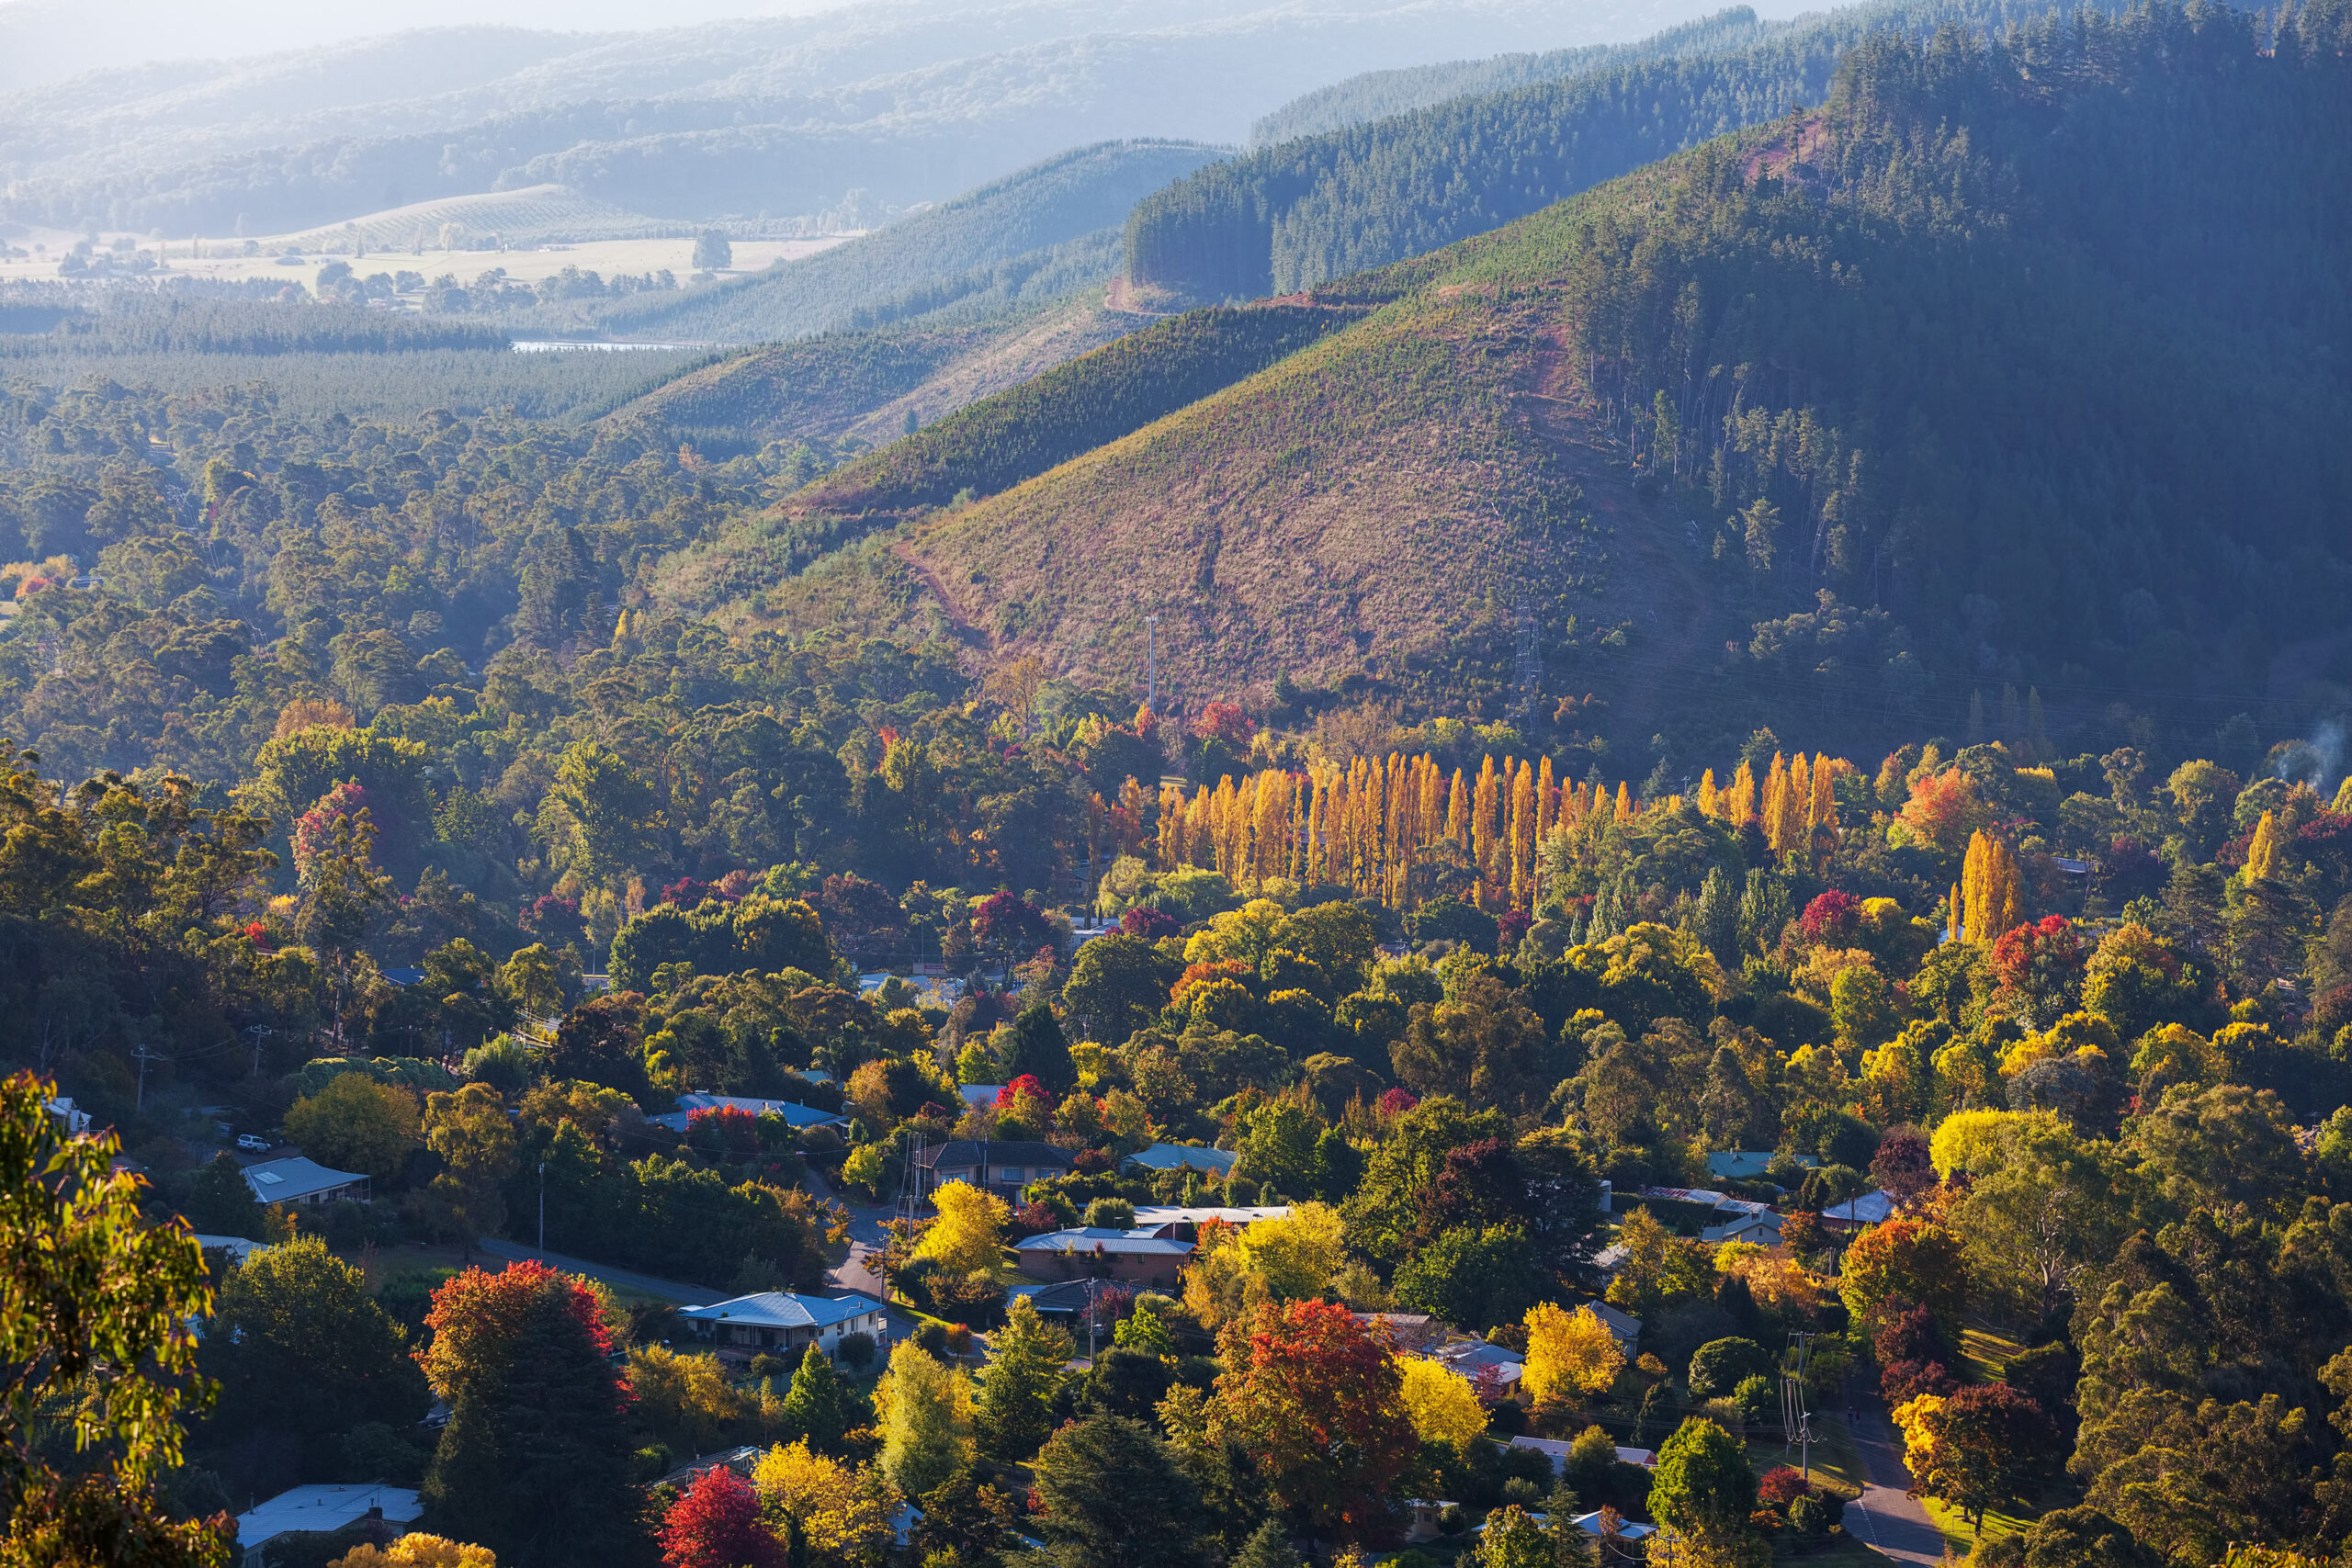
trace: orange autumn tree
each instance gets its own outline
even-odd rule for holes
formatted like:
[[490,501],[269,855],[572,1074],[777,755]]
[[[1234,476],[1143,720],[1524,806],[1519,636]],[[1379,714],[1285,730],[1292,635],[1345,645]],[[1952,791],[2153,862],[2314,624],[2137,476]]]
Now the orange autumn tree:
[[1257,1463],[1277,1499],[1306,1518],[1312,1529],[1354,1539],[1386,1521],[1388,1493],[1418,1451],[1418,1439],[1401,1400],[1400,1379],[1385,1333],[1357,1321],[1344,1305],[1305,1299],[1279,1308],[1269,1304],[1227,1326],[1218,1348],[1225,1365],[1210,1416],[1212,1436],[1236,1441]]

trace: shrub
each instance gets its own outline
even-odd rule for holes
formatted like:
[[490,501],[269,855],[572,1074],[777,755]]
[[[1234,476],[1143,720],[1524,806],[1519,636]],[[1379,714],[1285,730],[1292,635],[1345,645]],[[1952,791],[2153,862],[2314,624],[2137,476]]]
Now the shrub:
[[837,1352],[839,1359],[856,1371],[863,1371],[875,1361],[877,1352],[876,1341],[871,1335],[862,1332],[855,1332],[842,1337],[838,1344]]

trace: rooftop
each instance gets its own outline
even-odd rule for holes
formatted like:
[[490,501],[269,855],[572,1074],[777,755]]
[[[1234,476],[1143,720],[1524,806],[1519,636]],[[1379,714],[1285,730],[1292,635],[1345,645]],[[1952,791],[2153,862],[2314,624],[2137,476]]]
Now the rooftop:
[[1149,1231],[1081,1227],[1062,1230],[1030,1237],[1016,1244],[1016,1251],[1098,1252],[1108,1254],[1152,1256],[1188,1257],[1194,1249],[1192,1243],[1159,1236]]
[[368,1516],[372,1508],[380,1508],[385,1520],[404,1524],[422,1517],[418,1491],[370,1483],[300,1485],[267,1500],[237,1517],[238,1541],[248,1550],[288,1531],[332,1532]]
[[682,1309],[679,1315],[691,1320],[741,1324],[754,1326],[789,1328],[824,1328],[882,1310],[876,1302],[865,1296],[821,1298],[778,1292],[765,1292],[734,1298],[713,1304]]
[[923,1168],[954,1168],[978,1165],[984,1157],[989,1165],[1054,1165],[1068,1168],[1073,1161],[1069,1152],[1051,1144],[1030,1141],[977,1141],[955,1139],[923,1149],[915,1158]]
[[1822,1219],[1826,1222],[1857,1224],[1873,1224],[1882,1223],[1892,1215],[1894,1205],[1892,1196],[1882,1189],[1861,1195],[1823,1211]]
[[680,1132],[686,1131],[695,1111],[720,1109],[734,1109],[754,1117],[775,1113],[795,1129],[842,1122],[842,1115],[794,1102],[772,1099],[688,1093],[677,1097],[678,1109],[673,1112],[648,1118],[649,1122]]
[[259,1163],[245,1168],[243,1173],[256,1199],[267,1204],[296,1201],[334,1189],[368,1181],[367,1175],[333,1170],[300,1156]]
[[1137,1207],[1135,1212],[1136,1228],[1155,1228],[1176,1224],[1201,1224],[1214,1221],[1235,1226],[1246,1226],[1260,1221],[1287,1218],[1291,1212],[1290,1206],[1226,1207],[1204,1206],[1195,1207],[1153,1205]]
[[1204,1173],[1228,1174],[1239,1158],[1237,1152],[1205,1147],[1157,1143],[1125,1157],[1120,1163],[1154,1170],[1172,1170],[1188,1168]]

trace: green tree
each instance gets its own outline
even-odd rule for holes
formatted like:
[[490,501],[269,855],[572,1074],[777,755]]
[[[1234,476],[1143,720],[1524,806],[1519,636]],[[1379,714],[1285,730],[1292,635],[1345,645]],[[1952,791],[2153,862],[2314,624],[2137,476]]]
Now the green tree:
[[654,832],[660,821],[654,787],[623,758],[594,740],[580,740],[566,749],[557,767],[555,787],[547,799],[560,809],[560,821],[569,828],[566,856],[591,882],[605,883],[649,862],[654,852]]
[[838,1449],[847,1426],[838,1377],[832,1361],[813,1341],[807,1348],[799,1367],[796,1370],[783,1402],[783,1412],[790,1428],[820,1451],[832,1452]]
[[363,1172],[382,1181],[398,1174],[411,1151],[419,1145],[416,1095],[402,1085],[378,1082],[364,1071],[340,1073],[315,1095],[298,1098],[284,1116],[285,1132],[309,1157],[332,1168]]
[[1062,999],[1070,1023],[1082,1038],[1110,1045],[1123,1044],[1136,1032],[1151,1024],[1170,1001],[1170,990],[1180,972],[1160,956],[1153,944],[1136,937],[1115,933],[1092,939],[1079,949]]
[[433,1192],[447,1207],[469,1255],[474,1240],[503,1229],[505,1218],[503,1185],[518,1168],[516,1134],[497,1092],[486,1084],[473,1083],[453,1092],[435,1092],[427,1099],[425,1119],[427,1145],[444,1161],[445,1170],[434,1179]]
[[192,1230],[200,1235],[232,1236],[256,1240],[263,1239],[265,1212],[235,1159],[223,1152],[191,1176],[189,1196],[181,1213]]
[[[234,1528],[226,1517],[176,1521],[156,1491],[156,1480],[181,1461],[181,1412],[209,1398],[209,1383],[189,1380],[197,1362],[196,1324],[212,1306],[201,1249],[178,1227],[150,1227],[139,1214],[141,1179],[110,1168],[119,1145],[111,1134],[72,1140],[45,1106],[57,1091],[54,1083],[20,1072],[0,1082],[0,1561],[26,1567],[122,1562],[148,1568],[222,1568]],[[52,1421],[69,1425],[79,1458],[63,1465],[41,1434]]]
[[1139,1422],[1123,1416],[1093,1415],[1060,1428],[1039,1452],[1032,1468],[1042,1511],[1036,1521],[1059,1568],[1189,1568],[1198,1562],[1194,1540],[1201,1505],[1200,1490],[1175,1462],[1163,1441]]
[[1287,1525],[1279,1518],[1269,1518],[1247,1540],[1240,1551],[1230,1559],[1230,1568],[1305,1568],[1305,1562],[1293,1543]]
[[1040,1001],[1024,1008],[1015,1021],[1005,1052],[1005,1065],[1009,1077],[1034,1076],[1051,1095],[1063,1095],[1076,1085],[1077,1075],[1063,1029],[1049,1006]]
[[1259,1184],[1268,1191],[1302,1199],[1315,1192],[1322,1183],[1317,1141],[1325,1129],[1317,1116],[1291,1099],[1265,1101],[1248,1115],[1234,1173]]
[[1693,1400],[1702,1400],[1729,1394],[1747,1378],[1770,1372],[1773,1363],[1761,1346],[1749,1339],[1736,1337],[1718,1339],[1702,1346],[1691,1357],[1687,1372],[1687,1385]]
[[960,1371],[953,1371],[909,1340],[901,1340],[893,1349],[883,1389],[878,1395],[884,1442],[879,1462],[883,1475],[904,1495],[918,1495],[934,1489],[971,1459],[972,1416],[968,1378]]
[[990,1337],[990,1359],[980,1382],[976,1413],[976,1426],[981,1455],[1000,1464],[1019,1464],[1034,1454],[1051,1431],[1054,1400],[1073,1351],[1072,1338],[1065,1329],[1046,1323],[1026,1296],[1013,1300],[1004,1326]]
[[474,1269],[450,1279],[435,1292],[424,1367],[432,1388],[451,1409],[422,1491],[426,1505],[455,1536],[491,1547],[503,1568],[558,1568],[586,1562],[628,1561],[643,1549],[642,1494],[629,1483],[628,1465],[633,1445],[622,1378],[613,1364],[602,1305],[584,1282],[526,1261],[494,1274]]
[[204,1370],[218,1379],[221,1394],[211,1427],[223,1435],[274,1429],[311,1442],[368,1422],[407,1428],[422,1419],[431,1401],[423,1374],[410,1356],[404,1335],[368,1292],[356,1269],[334,1257],[315,1235],[254,1252],[222,1284],[202,1358]]
[[1530,1241],[1522,1226],[1514,1225],[1455,1226],[1441,1234],[1396,1270],[1393,1290],[1398,1305],[1478,1332],[1519,1319],[1535,1301],[1543,1287],[1532,1263]]
[[2093,1506],[2077,1506],[2052,1510],[2040,1517],[2026,1534],[2023,1568],[2162,1568],[2162,1559],[2140,1544],[2118,1521]]
[[1702,1562],[1727,1563],[1745,1562],[1753,1547],[1750,1518],[1756,1505],[1756,1481],[1740,1443],[1713,1421],[1694,1417],[1687,1419],[1660,1449],[1647,1501],[1656,1522],[1689,1542]]

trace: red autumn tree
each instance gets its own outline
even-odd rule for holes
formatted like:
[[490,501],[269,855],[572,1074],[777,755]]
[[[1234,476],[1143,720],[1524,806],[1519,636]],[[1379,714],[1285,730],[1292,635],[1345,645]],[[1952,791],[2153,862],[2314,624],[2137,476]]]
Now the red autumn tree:
[[2075,927],[2062,916],[2051,915],[2037,923],[2021,924],[1998,937],[1992,954],[1992,969],[2003,993],[2025,999],[2039,1024],[2045,1027],[2075,1004],[2080,994],[2087,957]]
[[1810,944],[1841,948],[1852,945],[1860,925],[1862,901],[1850,894],[1832,888],[1810,900],[1799,919],[1800,935]]
[[1316,1527],[1353,1538],[1387,1516],[1386,1495],[1417,1452],[1417,1440],[1400,1399],[1400,1379],[1385,1334],[1358,1322],[1342,1305],[1305,1299],[1281,1308],[1263,1304],[1248,1322],[1229,1325],[1219,1348],[1227,1369],[1218,1378],[1215,1424],[1255,1460],[1276,1497]]
[[665,1564],[672,1568],[770,1568],[785,1561],[779,1541],[761,1526],[758,1497],[749,1483],[726,1466],[717,1466],[699,1476],[691,1489],[670,1508],[658,1534]]
[[1238,750],[1247,749],[1258,727],[1238,705],[1223,702],[1211,702],[1204,706],[1196,716],[1192,728],[1197,738],[1218,739]]

